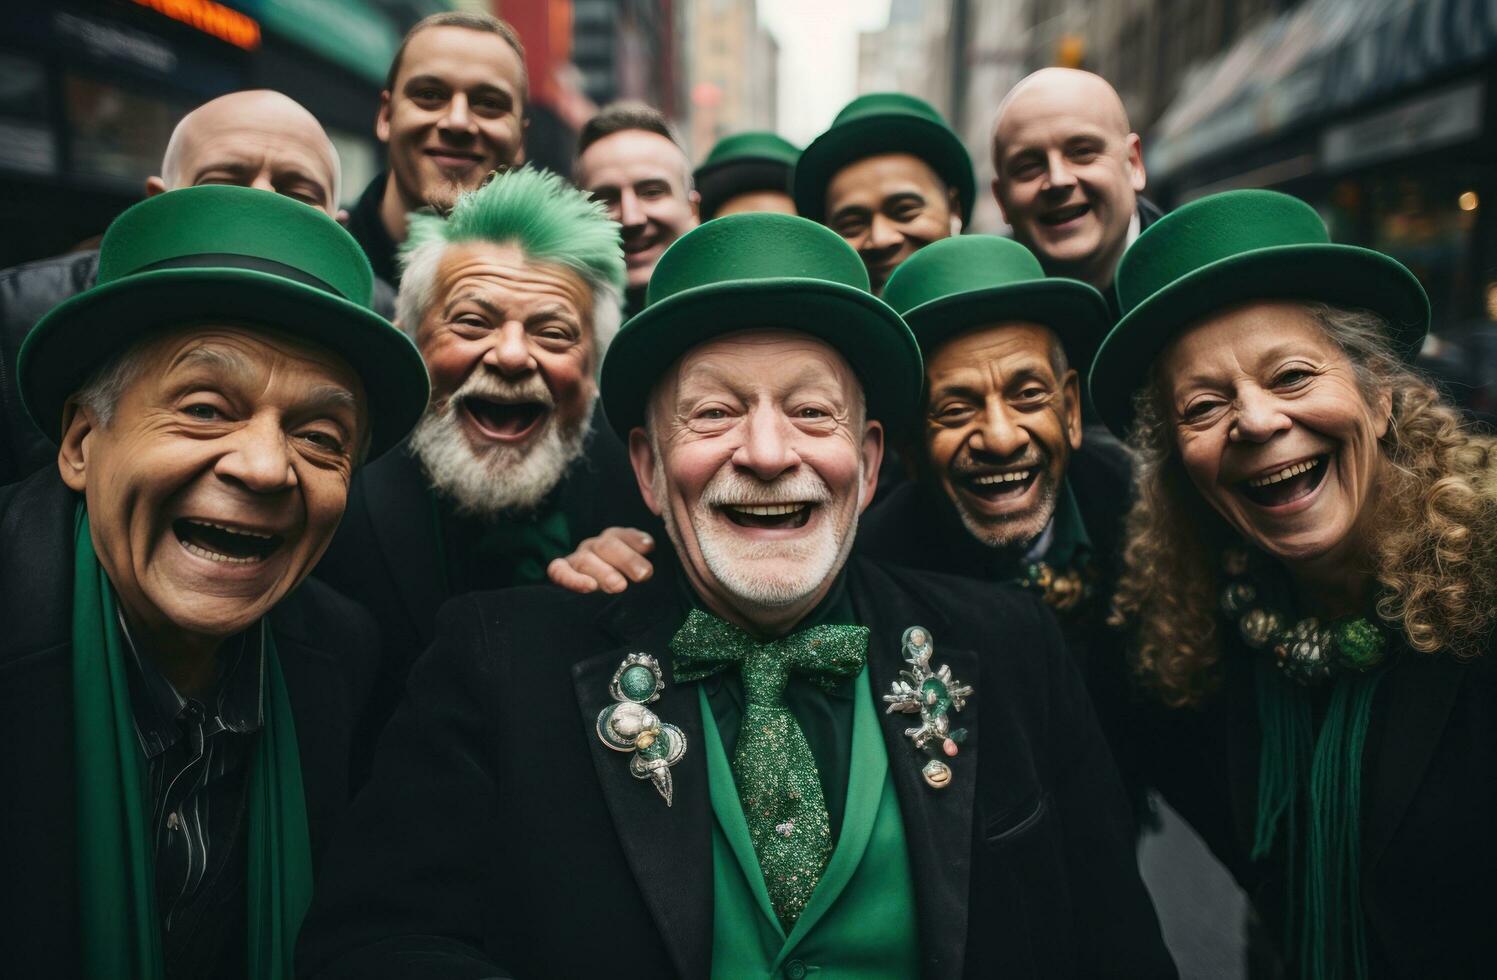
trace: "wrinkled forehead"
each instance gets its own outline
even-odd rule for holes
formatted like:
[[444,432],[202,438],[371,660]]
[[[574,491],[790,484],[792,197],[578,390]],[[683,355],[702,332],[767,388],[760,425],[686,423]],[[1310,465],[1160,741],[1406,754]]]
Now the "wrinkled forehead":
[[325,395],[337,390],[347,395],[351,405],[362,405],[363,387],[361,379],[346,359],[328,348],[273,327],[246,324],[206,323],[180,326],[154,338],[138,349],[145,380],[173,381],[189,375],[237,386],[248,392],[266,392],[277,386],[298,394],[312,389]]
[[863,395],[861,383],[845,357],[836,348],[809,334],[786,329],[768,328],[737,332],[709,340],[688,350],[656,384],[653,401],[674,409],[684,402],[719,396],[748,401],[768,396],[773,399],[804,390],[835,400],[843,408],[861,402]]
[[573,315],[586,316],[591,308],[591,288],[579,274],[563,264],[535,258],[527,254],[519,242],[469,241],[450,244],[444,251],[437,275],[437,288],[432,300],[437,312],[466,295],[510,306],[537,305],[560,305]]
[[1165,346],[1156,360],[1157,378],[1166,391],[1197,384],[1223,384],[1240,375],[1252,375],[1285,359],[1300,356],[1346,360],[1346,354],[1300,301],[1258,300],[1217,311],[1185,327]]
[[992,368],[1000,371],[1042,366],[1048,370],[1052,360],[1052,352],[1059,342],[1057,334],[1048,326],[1033,321],[999,321],[974,327],[957,334],[936,347],[926,359],[927,376],[933,385],[937,379],[964,374],[987,375]]
[[180,146],[182,175],[187,179],[217,163],[236,164],[249,160],[268,162],[273,167],[300,167],[329,186],[334,183],[338,167],[331,142],[315,120],[303,111],[292,111],[276,105],[258,106],[251,103],[234,112],[217,111],[192,118]]

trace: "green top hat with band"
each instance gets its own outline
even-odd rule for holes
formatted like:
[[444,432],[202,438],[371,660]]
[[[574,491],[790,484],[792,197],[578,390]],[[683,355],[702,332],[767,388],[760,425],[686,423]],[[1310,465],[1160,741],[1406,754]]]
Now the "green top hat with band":
[[917,344],[898,314],[869,293],[867,272],[856,251],[831,230],[803,218],[775,213],[743,213],[712,220],[680,237],[659,259],[649,283],[645,308],[628,322],[610,344],[601,372],[601,394],[608,420],[622,438],[644,422],[646,404],[657,379],[689,349],[713,338],[748,329],[780,329],[806,333],[827,343],[844,355],[863,385],[869,417],[890,426],[902,425],[916,410],[924,373]]
[[1312,207],[1289,195],[1267,190],[1239,190],[1207,196],[1179,208],[1147,228],[1122,257],[1114,282],[1123,316],[1104,341],[1094,361],[1089,382],[1094,405],[1110,429],[1121,438],[1133,424],[1133,396],[1145,382],[1153,361],[1179,332],[1214,313],[1254,300],[1297,299],[1374,312],[1388,322],[1392,346],[1409,361],[1418,353],[1430,321],[1429,301],[1417,278],[1397,260],[1374,250],[1331,243],[1324,223]]
[[968,329],[995,323],[1021,321],[1043,324],[1057,334],[1073,366],[1084,371],[1111,322],[1106,300],[1094,287],[1074,279],[1048,277],[1028,248],[1010,239],[989,235],[967,235],[936,241],[916,252],[896,269],[885,285],[882,298],[904,318],[927,357],[946,340]]
[[898,93],[875,93],[856,98],[837,115],[831,127],[808,146],[796,164],[793,177],[793,195],[799,215],[824,223],[826,216],[826,192],[836,173],[853,162],[880,154],[909,153],[925,161],[958,195],[963,224],[969,224],[975,200],[976,183],[973,165],[965,146],[934,108],[918,98]]
[[267,191],[231,186],[201,186],[167,192],[132,206],[111,224],[102,241],[96,286],[53,307],[38,323],[20,348],[17,374],[24,405],[37,424],[54,439],[59,437],[65,402],[95,371],[135,342],[164,329],[201,322],[263,325],[320,344],[343,357],[363,381],[372,422],[370,459],[401,440],[424,412],[429,390],[424,361],[410,340],[397,328],[369,309],[373,275],[359,244],[331,217],[307,205]]
[[694,174],[695,187],[701,197],[700,212],[703,221],[714,218],[719,207],[734,196],[755,191],[778,191],[790,194],[790,176],[801,151],[793,144],[770,131],[748,131],[727,136],[717,142]]

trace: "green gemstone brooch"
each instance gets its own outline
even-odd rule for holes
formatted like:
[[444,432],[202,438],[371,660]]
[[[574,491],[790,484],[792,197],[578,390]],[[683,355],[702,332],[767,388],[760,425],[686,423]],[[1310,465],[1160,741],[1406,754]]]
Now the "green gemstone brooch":
[[687,746],[685,734],[677,727],[663,721],[645,705],[657,700],[665,686],[662,672],[655,658],[646,653],[630,653],[611,678],[609,689],[614,701],[600,711],[596,725],[597,732],[604,745],[615,751],[632,753],[629,764],[631,773],[637,778],[651,781],[669,808],[673,800],[673,784],[670,769],[684,757]]
[[931,756],[921,770],[927,784],[935,789],[941,789],[950,784],[952,777],[951,767],[936,754],[937,750],[948,758],[955,757],[966,737],[965,728],[951,728],[951,713],[962,710],[973,691],[973,687],[954,681],[948,664],[932,671],[930,661],[934,649],[930,632],[921,626],[912,626],[903,633],[902,644],[905,659],[911,666],[892,683],[892,693],[882,696],[887,705],[886,713],[902,712],[920,715],[921,725],[904,730],[917,750]]

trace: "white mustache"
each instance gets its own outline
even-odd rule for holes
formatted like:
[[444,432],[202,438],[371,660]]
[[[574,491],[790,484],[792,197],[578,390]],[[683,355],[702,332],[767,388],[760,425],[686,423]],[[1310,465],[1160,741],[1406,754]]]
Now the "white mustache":
[[488,371],[480,369],[473,372],[460,388],[448,398],[449,411],[466,397],[475,396],[502,403],[514,403],[533,402],[541,404],[548,408],[555,408],[555,398],[539,374],[532,374],[523,382],[512,382],[501,378]]
[[703,490],[701,501],[706,506],[747,506],[798,503],[830,503],[833,494],[822,479],[808,470],[770,482],[759,481],[725,468]]

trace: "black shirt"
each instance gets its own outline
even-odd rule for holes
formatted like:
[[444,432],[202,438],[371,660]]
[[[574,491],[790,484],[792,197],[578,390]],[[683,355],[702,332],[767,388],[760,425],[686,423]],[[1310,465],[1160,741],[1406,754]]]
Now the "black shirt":
[[390,235],[382,220],[381,207],[389,172],[383,170],[368,185],[353,208],[349,211],[347,229],[362,248],[376,277],[398,288],[400,279],[396,256],[399,244]]
[[149,659],[139,654],[121,617],[127,649],[127,672],[136,731],[148,763],[147,790],[165,973],[172,978],[243,975],[246,961],[247,773],[257,734],[263,728],[264,650],[262,625],[228,642],[222,654],[215,692],[203,700],[183,696]]

